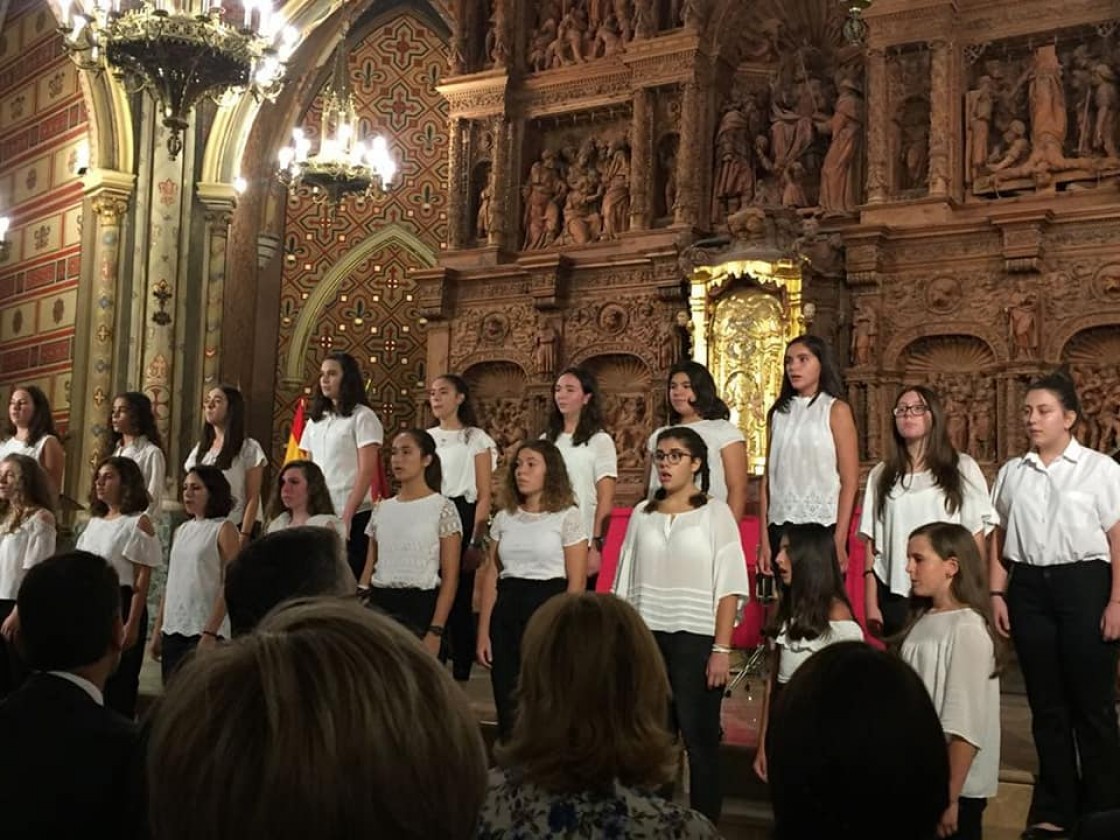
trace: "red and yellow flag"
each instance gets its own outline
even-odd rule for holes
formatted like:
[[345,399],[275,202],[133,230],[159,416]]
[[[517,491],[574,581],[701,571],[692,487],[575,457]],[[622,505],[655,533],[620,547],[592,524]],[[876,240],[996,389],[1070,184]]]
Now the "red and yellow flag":
[[294,415],[284,457],[283,464],[304,458],[304,454],[299,448],[299,444],[305,424],[304,405],[304,399],[300,396]]

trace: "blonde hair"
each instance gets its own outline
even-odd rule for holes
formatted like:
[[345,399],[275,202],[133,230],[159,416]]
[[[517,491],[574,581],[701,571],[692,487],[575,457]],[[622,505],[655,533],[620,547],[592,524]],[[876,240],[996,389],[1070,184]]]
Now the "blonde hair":
[[353,602],[329,598],[295,600],[266,616],[256,632],[194,658],[185,664],[172,692],[163,696],[154,713],[147,770],[152,833],[161,840],[268,838],[274,840],[376,836],[393,840],[472,839],[486,788],[486,759],[479,729],[464,695],[419,642],[393,621]]
[[532,617],[524,634],[518,694],[518,713],[509,743],[496,749],[498,764],[519,771],[527,780],[551,792],[569,793],[587,790],[609,790],[615,779],[628,786],[655,788],[672,781],[679,752],[666,728],[670,690],[666,669],[652,634],[634,608],[614,595],[582,593],[551,597]]

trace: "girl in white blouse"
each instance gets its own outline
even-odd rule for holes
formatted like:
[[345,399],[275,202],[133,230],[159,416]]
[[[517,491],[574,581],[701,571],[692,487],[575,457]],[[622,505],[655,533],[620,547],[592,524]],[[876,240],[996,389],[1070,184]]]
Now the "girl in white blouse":
[[989,556],[989,579],[992,609],[998,631],[1012,639],[1026,687],[1039,766],[1029,818],[1031,837],[1068,836],[1082,814],[1120,808],[1120,740],[1115,703],[1117,641],[1120,637],[1120,466],[1104,454],[1082,447],[1072,434],[1080,415],[1080,403],[1070,377],[1058,372],[1036,381],[1028,389],[1022,412],[1032,451],[1003,465],[991,491],[997,520]]
[[223,591],[225,568],[239,551],[238,531],[228,519],[233,503],[229,485],[220,469],[210,466],[196,466],[186,474],[183,484],[183,508],[190,518],[177,528],[172,541],[167,582],[153,630],[153,639],[150,649],[152,657],[160,661],[165,686],[185,656],[197,648],[209,647],[231,636]]
[[831,348],[818,336],[804,334],[790,342],[786,349],[782,390],[768,414],[768,452],[759,500],[760,518],[764,524],[760,534],[759,567],[762,574],[770,572],[772,552],[778,547],[783,529],[790,524],[817,523],[833,529],[836,555],[841,572],[848,571],[847,539],[859,481],[858,441],[851,408],[842,398],[845,388]]
[[368,540],[365,531],[371,512],[371,485],[375,475],[384,435],[381,421],[368,403],[359,366],[353,356],[342,352],[332,352],[324,359],[299,448],[322,469],[336,512],[346,528],[348,561],[356,578],[360,575],[366,559]]
[[672,692],[673,733],[679,728],[689,757],[691,807],[718,823],[722,800],[719,766],[720,712],[723,690],[728,680],[732,630],[738,606],[748,597],[747,570],[738,525],[727,503],[707,495],[709,476],[707,447],[700,435],[689,426],[667,428],[658,435],[654,455],[660,487],[653,499],[639,503],[629,521],[612,591],[633,604],[653,632],[666,665]]
[[773,642],[772,655],[760,717],[759,742],[754,768],[760,778],[768,781],[768,767],[765,741],[770,715],[778,696],[800,666],[816,652],[839,642],[864,640],[863,631],[854,618],[835,555],[835,543],[831,530],[822,525],[811,523],[790,526],[783,530],[774,562],[777,571],[779,599],[778,608],[764,632]]
[[617,476],[617,452],[613,440],[603,429],[598,383],[589,370],[572,366],[558,375],[553,388],[553,403],[546,432],[541,436],[556,445],[561,452],[589,540],[587,567],[587,590],[595,591],[601,562],[601,555],[612,510]]
[[0,697],[5,696],[17,687],[26,672],[13,642],[20,625],[16,603],[19,588],[28,569],[54,554],[56,535],[52,492],[48,476],[35,459],[24,455],[11,454],[0,460],[0,622],[0,634],[3,638],[5,651],[0,666]]
[[433,438],[425,430],[413,429],[398,433],[392,442],[390,461],[392,472],[400,487],[398,495],[380,501],[374,509],[366,534],[370,537],[367,561],[358,582],[359,592],[368,595],[370,605],[383,611],[414,632],[433,655],[438,655],[458,581],[462,528],[455,505],[439,492],[442,477],[439,458]]
[[695,361],[687,360],[678,363],[670,370],[667,385],[667,395],[669,403],[669,425],[658,429],[649,437],[648,450],[651,456],[648,466],[648,494],[651,498],[661,487],[653,457],[658,436],[669,427],[687,426],[702,438],[710,455],[709,469],[710,477],[709,495],[727,503],[737,522],[743,518],[747,505],[748,471],[746,445],[742,432],[730,420],[730,409],[718,395],[713,377],[705,366]]
[[522,635],[535,610],[552,596],[562,592],[583,592],[586,584],[587,536],[567,475],[563,458],[555,445],[542,439],[521,444],[506,469],[503,505],[491,524],[491,560],[482,568],[482,594],[477,647],[478,661],[490,669],[498,721],[499,739],[505,741],[509,737],[516,712],[514,693],[520,664]]
[[0,445],[0,459],[12,453],[26,455],[38,461],[50,479],[56,501],[60,490],[64,472],[65,454],[53,422],[49,400],[42,390],[34,386],[16,386],[11,393],[5,438]]
[[116,570],[121,586],[122,618],[125,623],[125,635],[120,665],[106,683],[105,704],[130,719],[135,715],[140,671],[147,639],[148,623],[147,599],[152,569],[163,565],[162,549],[151,522],[145,512],[148,506],[148,494],[138,466],[131,459],[111,456],[102,460],[95,470],[90,503],[91,518],[77,540],[76,547],[104,558]]
[[268,511],[269,520],[268,533],[292,527],[305,526],[316,526],[334,529],[344,543],[347,533],[342,522],[336,515],[322,471],[312,461],[294,460],[285,464],[278,475],[276,487]]
[[240,390],[222,384],[210,390],[204,402],[204,423],[199,443],[194,447],[184,463],[184,472],[199,464],[217,466],[222,471],[230,485],[235,505],[228,518],[239,528],[241,545],[247,545],[261,518],[261,487],[266,459],[263,449],[256,440],[245,435],[245,402]]
[[467,382],[456,374],[444,374],[434,380],[428,392],[429,405],[439,425],[428,430],[436,444],[442,471],[441,493],[454,503],[464,530],[458,584],[448,619],[446,642],[441,657],[451,657],[453,678],[461,682],[469,681],[477,642],[477,617],[472,606],[477,570],[485,558],[483,546],[491,510],[492,477],[497,465],[497,444],[478,424]]
[[981,840],[982,814],[988,799],[997,793],[999,777],[1000,731],[999,645],[991,617],[984,564],[973,533],[957,523],[933,522],[915,530],[909,539],[907,569],[917,610],[901,641],[901,656],[923,680],[938,713],[947,740],[949,764],[949,804],[940,821],[938,837]]
[[163,519],[162,509],[166,471],[166,462],[162,447],[162,441],[156,422],[151,401],[145,394],[138,392],[124,392],[113,399],[110,418],[112,452],[113,456],[130,458],[137,463],[144,478],[149,497],[149,505],[146,512],[158,532]]
[[967,454],[957,452],[950,443],[942,407],[936,393],[923,385],[905,389],[897,398],[892,412],[894,420],[892,439],[886,460],[877,464],[868,476],[858,532],[868,545],[864,573],[867,621],[870,632],[889,638],[903,629],[909,614],[910,580],[906,572],[906,545],[912,530],[933,521],[962,523],[972,533],[983,556],[985,535],[991,530],[991,505],[986,481],[976,461]]

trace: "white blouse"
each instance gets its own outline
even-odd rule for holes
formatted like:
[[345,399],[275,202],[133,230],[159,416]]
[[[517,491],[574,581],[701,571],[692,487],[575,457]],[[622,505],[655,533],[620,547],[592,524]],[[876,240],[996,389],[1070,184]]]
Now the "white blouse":
[[129,458],[138,464],[150,497],[150,503],[146,512],[158,533],[158,524],[162,521],[163,513],[162,509],[166,471],[166,461],[162,450],[144,436],[138,436],[128,445],[121,443],[114,452],[113,456]]
[[960,453],[958,468],[962,483],[962,503],[952,514],[947,511],[947,499],[928,470],[906,475],[890,491],[882,513],[878,514],[878,483],[886,465],[881,461],[868,475],[859,526],[859,536],[875,541],[874,571],[879,580],[888,585],[892,593],[905,596],[910,593],[911,583],[906,571],[907,548],[910,532],[930,522],[948,522],[962,525],[971,533],[989,533],[992,528],[992,508],[985,478],[976,461],[967,454]]
[[848,641],[864,641],[864,633],[858,622],[851,619],[829,620],[829,630],[816,638],[795,640],[788,638],[787,627],[783,626],[775,640],[775,644],[779,650],[779,664],[776,681],[782,684],[787,683],[799,667],[815,653],[833,644]]
[[785,412],[775,412],[772,416],[768,471],[768,524],[797,523],[835,524],[837,520],[840,484],[835,443],[831,427],[831,410],[836,398],[820,392],[816,397],[794,396]]
[[[722,457],[722,450],[733,443],[746,443],[741,430],[728,420],[720,419],[702,420],[687,424],[676,424],[696,432],[704,441],[708,449],[709,481],[708,495],[726,502],[728,493]],[[650,471],[650,483],[647,495],[651,498],[660,485],[655,465]],[[663,431],[672,426],[664,426],[657,429],[649,438],[647,448],[651,456],[656,449],[657,438]]]
[[371,582],[374,587],[432,589],[440,586],[440,557],[441,539],[464,532],[458,512],[453,502],[441,494],[434,493],[421,499],[403,501],[396,497],[380,501],[374,508],[366,534],[377,542],[377,559]]
[[[436,444],[442,472],[441,494],[449,498],[463,497],[468,504],[476,503],[478,497],[475,470],[475,459],[478,454],[489,451],[492,471],[496,470],[498,457],[496,442],[482,429],[475,427],[453,430],[444,430],[437,426],[428,429]],[[474,523],[464,523],[470,526]]]
[[705,505],[682,514],[645,513],[650,501],[639,502],[632,513],[624,540],[612,590],[614,594],[630,602],[642,616],[652,631],[687,632],[709,636],[714,635],[716,610],[720,600],[729,595],[738,596],[740,606],[748,598],[749,590],[746,562],[738,526],[727,504],[719,499],[710,499]]
[[[162,632],[166,634],[180,634],[188,637],[201,635],[213,611],[214,605],[223,584],[223,565],[218,546],[218,535],[228,521],[222,518],[186,520],[175,532],[172,543],[165,593]],[[223,619],[218,635],[227,638],[231,637],[228,614]]]
[[1005,531],[1003,557],[1012,562],[1043,566],[1095,560],[1110,562],[1110,549],[1106,534],[1120,518],[1120,465],[1104,454],[1085,448],[1073,438],[1062,455],[1045,467],[1035,452],[1010,460],[1001,468],[991,493],[997,522]]
[[945,734],[958,737],[977,748],[961,791],[961,796],[972,798],[989,798],[997,795],[1000,752],[1000,680],[991,676],[995,666],[994,647],[983,619],[973,609],[963,608],[944,612],[928,612],[915,623],[901,646],[900,657],[915,670],[927,688],[940,719]]
[[[223,470],[223,474],[229,483],[235,506],[227,518],[241,528],[246,502],[246,474],[248,470],[263,466],[268,462],[260,443],[251,438],[245,438],[240,451],[232,460],[229,469]],[[199,445],[195,445],[184,464],[184,472],[199,464],[210,466],[216,462],[219,453],[211,449],[199,460],[198,455]],[[257,521],[263,521],[263,512],[258,505]]]
[[[328,528],[334,529],[342,540],[344,545],[348,537],[341,519],[336,516],[327,514],[309,516],[304,525],[308,526]],[[291,514],[285,511],[269,522],[266,533],[271,533],[292,527]]]
[[[359,473],[358,449],[370,445],[381,445],[384,438],[383,426],[376,413],[366,405],[356,405],[349,416],[342,416],[326,411],[319,421],[309,420],[304,427],[299,446],[322,471],[336,512],[341,516]],[[355,513],[371,509],[370,495],[367,488]]]
[[490,530],[491,538],[498,543],[498,556],[501,566],[500,577],[536,580],[548,580],[568,577],[563,555],[565,548],[588,540],[578,507],[574,506],[563,511],[532,513],[519,508],[514,514],[502,509],[495,516]]
[[[590,437],[586,443],[576,446],[572,443],[572,435],[564,432],[558,436],[555,443],[563,458],[589,541],[594,535],[595,522],[597,518],[602,519],[605,512],[597,512],[597,483],[604,478],[617,478],[618,474],[616,449],[613,439],[601,430]],[[592,573],[598,570],[588,570]]]
[[19,588],[28,570],[54,554],[56,545],[56,530],[53,518],[46,510],[40,510],[25,519],[15,530],[0,532],[0,600],[16,600]]
[[48,434],[40,437],[36,443],[30,445],[13,435],[0,443],[0,460],[12,454],[24,455],[40,462],[42,451],[49,439],[58,439]]
[[77,540],[76,548],[102,556],[117,571],[121,586],[133,587],[135,580],[135,564],[157,569],[163,565],[162,548],[158,538],[154,535],[147,534],[138,527],[142,514],[119,516],[115,518],[92,517]]

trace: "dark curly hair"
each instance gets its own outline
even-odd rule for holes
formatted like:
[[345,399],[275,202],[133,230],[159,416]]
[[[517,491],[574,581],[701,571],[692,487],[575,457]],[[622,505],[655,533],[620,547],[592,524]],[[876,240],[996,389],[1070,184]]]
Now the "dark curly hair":
[[549,512],[560,512],[576,505],[575,499],[564,460],[558,448],[550,441],[541,439],[521,443],[506,465],[505,483],[502,496],[502,507],[509,512],[514,513],[526,499],[518,489],[516,483],[516,474],[517,460],[523,450],[531,450],[541,455],[545,463],[545,482],[541,500],[542,509]]
[[106,465],[116,471],[121,483],[121,493],[118,507],[123,515],[132,515],[145,512],[150,504],[150,496],[142,473],[136,462],[129,458],[117,456],[111,456],[101,459],[93,473],[93,482],[90,493],[90,512],[92,516],[103,517],[109,513],[109,505],[100,499],[96,492],[96,484],[97,476]]

